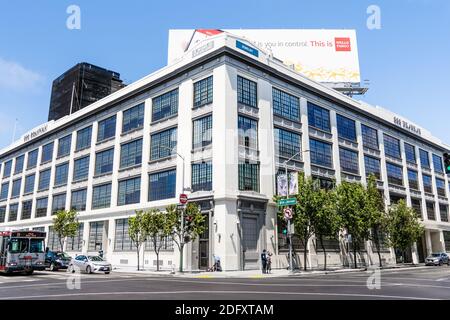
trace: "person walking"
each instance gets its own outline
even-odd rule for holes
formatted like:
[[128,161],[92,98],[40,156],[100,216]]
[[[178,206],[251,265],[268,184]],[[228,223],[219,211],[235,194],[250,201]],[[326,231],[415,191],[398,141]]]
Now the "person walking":
[[264,249],[261,255],[262,271],[263,274],[267,273],[267,256],[266,249]]
[[271,273],[271,266],[272,260],[271,262],[272,257],[271,259],[272,253],[269,251],[268,250],[266,257],[266,273]]

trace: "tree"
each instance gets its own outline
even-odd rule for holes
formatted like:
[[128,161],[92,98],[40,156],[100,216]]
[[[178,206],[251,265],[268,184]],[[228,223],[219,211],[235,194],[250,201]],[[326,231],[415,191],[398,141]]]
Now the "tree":
[[67,211],[63,210],[58,211],[53,219],[53,229],[58,238],[62,251],[64,248],[64,243],[67,237],[75,237],[78,230],[80,224],[77,218],[78,213],[74,210]]
[[183,273],[183,253],[185,244],[194,240],[206,230],[204,223],[205,219],[204,215],[201,214],[198,204],[194,203],[188,203],[184,209],[178,209],[176,205],[171,205],[166,208],[166,217],[165,232],[171,235],[172,239],[176,243],[180,253],[180,262],[179,271]]
[[147,239],[146,219],[146,215],[143,211],[139,210],[140,211],[136,211],[136,216],[130,217],[128,221],[129,225],[128,232],[133,244],[135,245],[137,254],[137,270],[140,271],[140,251],[143,245]]
[[321,245],[323,251],[324,257],[324,270],[328,269],[327,268],[327,255],[326,248],[324,244],[324,237],[336,237],[340,229],[341,229],[342,221],[341,217],[337,213],[335,204],[336,202],[336,193],[333,189],[329,191],[321,189],[316,192],[317,194],[318,204],[322,204],[316,207],[316,212],[312,216],[313,221],[312,222],[316,237],[317,237]]
[[377,183],[376,178],[372,173],[368,178],[366,190],[366,195],[365,210],[368,217],[370,230],[369,238],[375,245],[379,261],[380,268],[384,267],[382,266],[381,252],[381,243],[380,234],[384,234],[386,230],[385,229],[386,219],[385,208],[382,195],[381,196],[380,192],[377,187]]
[[386,220],[387,240],[390,246],[394,248],[402,251],[404,256],[406,249],[419,240],[424,231],[424,228],[419,221],[415,210],[407,206],[405,200],[400,200],[399,203],[392,206],[388,209]]
[[337,197],[336,206],[337,214],[341,217],[343,226],[351,236],[353,248],[354,268],[357,268],[357,263],[356,254],[360,247],[369,236],[369,225],[370,221],[366,212],[366,189],[359,183],[351,183],[344,181],[337,188]]
[[158,210],[153,209],[148,212],[148,216],[146,220],[146,231],[148,235],[148,240],[150,240],[153,245],[153,248],[157,258],[157,271],[160,271],[159,264],[159,256],[163,241],[166,237],[170,235],[165,227],[166,223],[166,215]]

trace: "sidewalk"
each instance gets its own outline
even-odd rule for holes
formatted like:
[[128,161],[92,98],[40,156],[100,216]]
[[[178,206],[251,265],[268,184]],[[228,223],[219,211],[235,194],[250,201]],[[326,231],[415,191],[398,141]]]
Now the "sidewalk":
[[[270,274],[262,274],[261,270],[232,271],[214,272],[207,272],[203,271],[197,272],[187,272],[179,273],[177,269],[174,275],[170,270],[155,271],[151,269],[147,269],[143,271],[137,271],[135,267],[117,267],[112,269],[114,273],[120,273],[147,276],[153,276],[189,278],[211,279],[220,278],[267,278],[288,277],[293,276],[298,277],[316,275],[351,273],[363,273],[367,271],[367,268],[352,269],[346,268],[323,270],[310,270],[306,271],[300,270],[296,270],[291,274],[287,269],[280,269],[272,270]],[[416,270],[428,268],[422,265],[397,265],[393,266],[389,266],[382,269],[384,272],[412,270]],[[374,266],[368,269],[377,268]]]

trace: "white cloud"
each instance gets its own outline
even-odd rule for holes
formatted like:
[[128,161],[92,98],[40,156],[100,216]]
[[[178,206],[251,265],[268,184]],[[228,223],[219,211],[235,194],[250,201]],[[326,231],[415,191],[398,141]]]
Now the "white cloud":
[[31,70],[27,69],[18,63],[11,61],[7,61],[0,57],[0,89],[10,89],[22,91],[24,90],[35,89],[41,84],[43,80],[43,76]]

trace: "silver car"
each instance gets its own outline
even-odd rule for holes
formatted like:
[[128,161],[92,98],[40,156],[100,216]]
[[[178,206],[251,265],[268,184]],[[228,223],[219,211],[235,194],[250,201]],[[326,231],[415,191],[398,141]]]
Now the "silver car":
[[433,253],[425,259],[425,264],[428,265],[433,265],[437,266],[437,265],[441,266],[444,264],[450,265],[450,261],[449,257],[446,253],[440,252],[442,253]]
[[108,275],[112,269],[112,265],[101,257],[99,256],[78,255],[78,256],[71,260],[70,265],[69,263],[68,271],[73,273],[78,270],[85,272],[89,274],[95,272],[103,272]]

